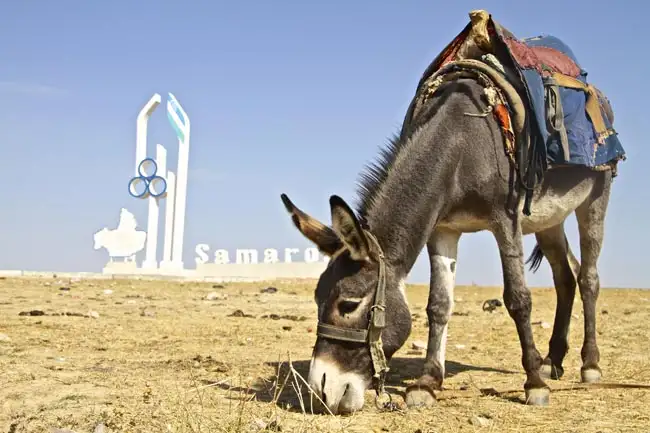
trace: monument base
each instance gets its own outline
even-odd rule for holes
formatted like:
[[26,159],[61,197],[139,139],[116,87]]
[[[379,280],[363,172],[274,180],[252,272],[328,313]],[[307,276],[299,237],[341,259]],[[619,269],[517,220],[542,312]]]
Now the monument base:
[[203,277],[227,277],[265,280],[281,278],[318,278],[327,266],[327,263],[321,262],[306,263],[306,262],[282,262],[278,263],[235,264],[216,264],[212,263],[196,264],[195,275]]
[[103,274],[120,275],[173,277],[190,278],[214,281],[259,281],[279,279],[318,279],[328,263],[320,262],[306,263],[306,262],[239,264],[217,264],[211,263],[197,264],[196,269],[179,269],[174,266],[166,267],[161,263],[161,268],[138,268],[135,262],[109,262],[103,269]]
[[120,273],[133,273],[141,270],[137,267],[137,263],[134,261],[127,261],[121,262],[113,261],[106,264],[103,269],[103,273],[107,274]]

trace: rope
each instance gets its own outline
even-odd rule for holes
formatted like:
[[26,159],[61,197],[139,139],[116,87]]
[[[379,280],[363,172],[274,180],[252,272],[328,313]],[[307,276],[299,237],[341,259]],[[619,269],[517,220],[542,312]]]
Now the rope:
[[[437,400],[443,400],[463,398],[469,398],[487,396],[503,396],[509,394],[521,393],[522,389],[515,389],[497,390],[493,388],[480,388],[478,393],[472,390],[448,390],[436,391],[435,396]],[[646,389],[650,390],[650,384],[632,383],[602,382],[590,384],[578,383],[573,383],[569,386],[551,388],[551,393],[595,389]]]

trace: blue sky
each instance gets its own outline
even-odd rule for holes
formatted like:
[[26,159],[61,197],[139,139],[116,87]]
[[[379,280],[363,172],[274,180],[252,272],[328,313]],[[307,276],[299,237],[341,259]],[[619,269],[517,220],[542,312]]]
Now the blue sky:
[[[569,44],[594,83],[608,95],[616,113],[616,127],[629,158],[620,167],[608,213],[605,244],[599,265],[603,286],[650,287],[646,250],[650,238],[644,223],[650,210],[646,187],[649,162],[647,146],[647,101],[645,20],[650,10],[648,3],[575,1],[520,2],[350,1],[304,2],[294,1],[115,1],[30,0],[0,5],[0,99],[0,180],[0,269],[71,271],[99,271],[107,258],[105,250],[93,251],[92,233],[105,226],[115,228],[121,206],[134,212],[141,227],[146,229],[146,203],[128,196],[126,186],[134,166],[135,116],[154,92],[173,92],[191,117],[192,131],[184,256],[186,266],[194,267],[194,245],[205,242],[214,248],[310,247],[287,218],[278,195],[285,191],[301,208],[329,223],[328,196],[336,193],[353,203],[358,173],[399,126],[422,71],[467,22],[470,9],[484,8],[520,38],[549,32]],[[501,268],[493,235],[483,232],[461,238],[457,283],[501,284]],[[158,141],[166,145],[175,166],[174,136],[161,106],[150,121],[149,155]],[[548,285],[552,282],[546,261],[537,274],[527,276],[530,286]],[[412,271],[412,281],[428,281],[428,265],[423,255]],[[573,250],[579,251],[574,216],[566,224]],[[531,235],[525,239],[527,255],[535,241]]]

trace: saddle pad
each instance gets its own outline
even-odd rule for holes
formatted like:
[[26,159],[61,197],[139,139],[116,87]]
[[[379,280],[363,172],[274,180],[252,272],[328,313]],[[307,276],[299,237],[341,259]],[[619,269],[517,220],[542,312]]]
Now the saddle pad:
[[[588,95],[584,90],[558,85],[559,97],[563,110],[563,122],[568,140],[569,158],[565,161],[563,149],[559,135],[550,133],[547,123],[547,98],[544,80],[557,74],[583,86],[587,86],[587,73],[580,65],[570,47],[558,38],[550,35],[545,35],[524,39],[519,39],[488,15],[487,30],[490,41],[483,40],[479,42],[495,45],[490,49],[496,53],[499,60],[514,69],[520,82],[514,84],[525,91],[522,96],[529,112],[533,115],[537,127],[531,129],[545,145],[536,151],[541,151],[548,167],[562,165],[580,165],[596,169],[603,165],[614,164],[619,160],[625,159],[625,152],[612,125],[613,115],[609,102],[599,90],[592,88],[596,96],[597,109],[591,104],[591,110],[599,110],[602,118],[600,127],[604,129],[599,135],[588,113]],[[465,55],[463,45],[465,41],[475,30],[471,21],[442,51],[427,68],[421,78],[416,91],[416,96],[428,78],[444,65]],[[411,113],[407,113],[403,130],[410,120]]]

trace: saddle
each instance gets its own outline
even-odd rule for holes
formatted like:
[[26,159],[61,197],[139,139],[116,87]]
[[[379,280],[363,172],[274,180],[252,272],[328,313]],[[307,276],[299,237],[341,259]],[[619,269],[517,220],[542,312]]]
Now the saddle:
[[[519,154],[518,170],[527,172],[527,181],[522,181],[528,197],[524,212],[528,214],[533,187],[545,170],[559,166],[581,165],[596,170],[613,170],[615,176],[617,162],[625,159],[625,152],[613,127],[614,115],[609,99],[598,89],[587,81],[587,72],[580,65],[571,48],[558,38],[550,35],[544,35],[523,39],[517,38],[508,30],[495,21],[487,11],[477,10],[469,12],[470,22],[440,53],[425,70],[403,124],[402,133],[408,132],[423,95],[430,91],[432,80],[439,79],[440,74],[447,71],[449,66],[467,65],[467,61],[480,62],[499,72],[518,93],[524,106],[527,121],[526,132],[531,142],[517,142],[515,151],[506,149],[509,154],[515,153]],[[504,101],[507,110],[512,116],[514,107]],[[499,118],[502,127],[504,122]]]

